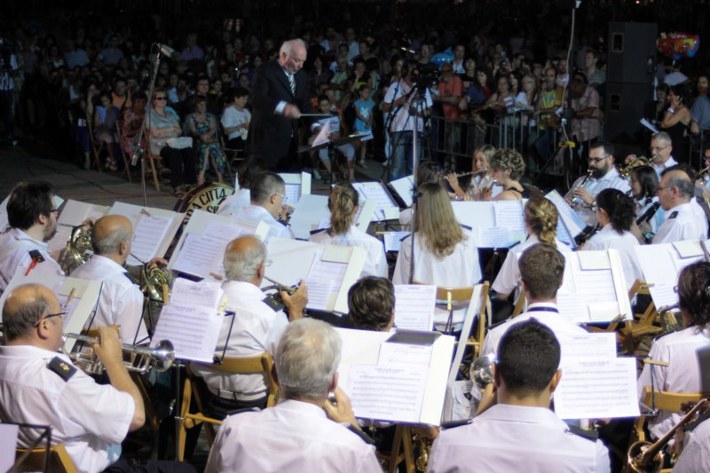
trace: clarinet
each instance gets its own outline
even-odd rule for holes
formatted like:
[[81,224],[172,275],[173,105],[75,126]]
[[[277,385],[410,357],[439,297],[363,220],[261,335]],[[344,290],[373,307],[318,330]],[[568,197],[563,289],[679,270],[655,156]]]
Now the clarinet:
[[[662,204],[657,201],[652,204],[643,214],[636,219],[636,225],[640,227],[641,224],[645,224],[649,222],[653,217]],[[648,232],[642,235],[644,240],[647,244],[651,242],[655,234]]]

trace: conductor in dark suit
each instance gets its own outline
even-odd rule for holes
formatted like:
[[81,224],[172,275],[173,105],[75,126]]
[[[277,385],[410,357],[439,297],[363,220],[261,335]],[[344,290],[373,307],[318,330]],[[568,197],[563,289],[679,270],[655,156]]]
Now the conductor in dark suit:
[[307,57],[306,43],[299,39],[293,39],[284,42],[280,49],[279,58],[265,64],[257,71],[254,82],[252,101],[253,105],[253,114],[249,131],[252,158],[268,169],[283,171],[298,169],[297,138],[298,121],[302,112],[306,113],[311,111],[308,97],[307,74],[301,70]]

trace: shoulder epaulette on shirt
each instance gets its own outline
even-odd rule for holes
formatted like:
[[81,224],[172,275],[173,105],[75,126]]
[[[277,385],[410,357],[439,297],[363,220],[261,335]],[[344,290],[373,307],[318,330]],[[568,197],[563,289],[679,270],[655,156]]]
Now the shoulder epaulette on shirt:
[[567,425],[567,432],[575,435],[579,436],[588,440],[594,441],[598,440],[599,436],[598,432],[594,430],[587,430],[577,426]]
[[361,430],[349,424],[347,427],[348,431],[349,430],[359,437],[366,443],[370,445],[372,445],[375,443],[374,439]]
[[316,234],[321,233],[328,230],[327,228],[320,228],[322,229],[318,229],[310,231],[310,235],[312,235]]
[[678,215],[678,211],[673,211],[669,216],[668,218],[671,219],[673,219],[677,217]]
[[450,429],[466,425],[468,425],[473,421],[470,419],[467,419],[463,420],[455,420],[441,423],[442,430],[443,429]]
[[33,249],[28,252],[30,257],[33,262],[37,263],[41,263],[45,261],[44,257],[43,256],[40,252],[39,250]]
[[138,280],[134,279],[136,278],[128,272],[124,272],[124,274],[129,280],[132,284],[137,285],[139,285],[140,284]]
[[68,363],[61,358],[57,356],[52,359],[46,367],[61,377],[65,382],[69,380],[76,372],[77,368]]

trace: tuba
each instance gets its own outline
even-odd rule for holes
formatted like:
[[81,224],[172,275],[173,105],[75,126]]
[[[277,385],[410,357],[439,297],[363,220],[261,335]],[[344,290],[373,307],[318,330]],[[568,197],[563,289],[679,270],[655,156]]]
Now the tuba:
[[58,261],[65,274],[69,274],[84,263],[85,263],[93,251],[93,233],[92,231],[93,225],[89,223],[85,223],[78,226],[73,227],[70,238],[65,248],[62,252]]

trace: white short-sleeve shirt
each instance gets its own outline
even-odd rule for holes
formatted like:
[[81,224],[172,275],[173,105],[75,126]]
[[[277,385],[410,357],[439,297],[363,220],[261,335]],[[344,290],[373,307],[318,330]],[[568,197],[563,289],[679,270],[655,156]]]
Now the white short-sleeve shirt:
[[383,243],[376,238],[358,229],[356,226],[352,225],[346,234],[331,236],[327,230],[320,231],[311,235],[309,241],[321,244],[363,248],[367,253],[367,257],[360,277],[369,276],[388,277],[388,271],[385,253]]

